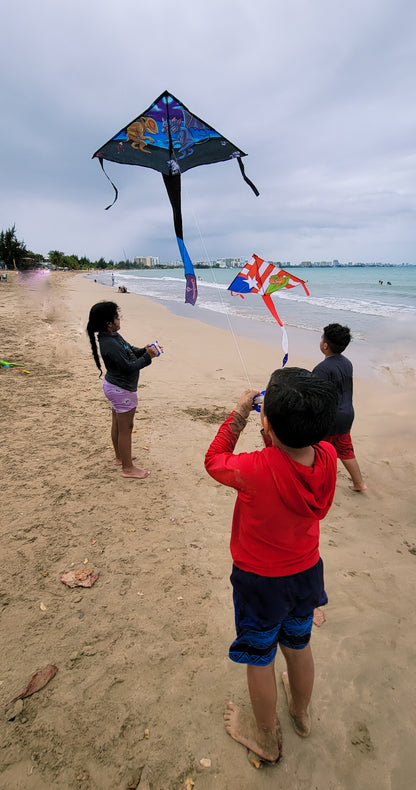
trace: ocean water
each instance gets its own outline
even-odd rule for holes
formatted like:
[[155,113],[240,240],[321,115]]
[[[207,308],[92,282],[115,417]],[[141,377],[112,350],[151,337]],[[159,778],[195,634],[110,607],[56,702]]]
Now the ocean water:
[[[353,338],[348,354],[362,375],[367,368],[376,368],[400,360],[402,364],[415,368],[416,314],[416,267],[372,267],[315,268],[292,267],[287,270],[306,281],[310,296],[306,295],[301,286],[275,294],[273,300],[277,311],[286,328],[289,339],[289,353],[301,356],[316,353],[319,362],[319,339],[324,325],[335,322],[350,326]],[[212,269],[196,270],[198,285],[198,299],[195,306],[184,304],[185,282],[181,269],[114,271],[115,284],[112,290],[116,294],[119,285],[125,285],[129,292],[140,294],[163,304],[173,313],[183,316],[190,316],[205,323],[229,330],[241,337],[248,337],[275,347],[280,354],[281,330],[258,295],[232,296],[228,288],[239,269]],[[111,287],[112,280],[111,271],[102,271],[87,276]],[[122,294],[115,299],[122,305]]]

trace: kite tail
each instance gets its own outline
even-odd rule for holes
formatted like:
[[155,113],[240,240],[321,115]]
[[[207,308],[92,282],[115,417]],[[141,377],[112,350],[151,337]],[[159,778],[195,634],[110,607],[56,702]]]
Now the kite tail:
[[118,191],[115,185],[110,178],[104,169],[103,160],[101,157],[98,157],[101,167],[106,177],[110,182],[113,187],[115,192],[115,196],[113,202],[108,205],[105,209],[106,210],[107,210],[112,207],[117,200],[118,198]]
[[238,156],[237,159],[243,179],[251,188],[257,197],[260,194],[258,190],[251,180],[246,176],[245,172],[244,165],[240,156]]
[[262,294],[262,297],[264,302],[271,313],[282,328],[283,324],[277,313],[275,306],[269,294]]
[[288,338],[286,330],[281,320],[278,315],[274,304],[271,298],[270,294],[263,294],[262,297],[266,305],[273,316],[277,321],[281,327],[282,335],[282,345],[283,355],[282,367],[284,367],[288,360]]
[[181,186],[180,173],[171,175],[169,174],[162,174],[165,185],[169,198],[172,207],[175,231],[178,245],[184,267],[186,282],[185,302],[194,305],[197,299],[197,285],[193,265],[185,245],[183,238],[182,218],[181,209]]
[[288,360],[288,338],[285,327],[281,324],[282,336],[282,349],[284,354],[282,364],[283,368],[286,364]]

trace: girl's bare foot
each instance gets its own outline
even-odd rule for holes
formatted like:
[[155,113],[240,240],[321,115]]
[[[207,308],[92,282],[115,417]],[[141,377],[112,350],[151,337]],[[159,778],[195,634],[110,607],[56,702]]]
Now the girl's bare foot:
[[142,479],[146,478],[150,475],[150,471],[144,470],[133,466],[129,468],[123,469],[122,474],[123,478],[131,478]]
[[350,485],[349,487],[352,491],[356,491],[361,492],[367,490],[367,485],[363,483],[362,484],[356,485]]
[[[117,458],[115,458],[113,463],[117,466],[121,466],[122,464],[122,463],[121,459]],[[136,459],[136,456],[132,456],[132,461]]]
[[306,713],[300,716],[295,715],[293,708],[293,703],[288,675],[286,671],[282,673],[282,678],[283,684],[286,694],[290,716],[296,733],[301,737],[307,737],[310,735],[311,727],[309,708],[307,709]]
[[281,739],[280,724],[277,719],[276,730],[272,733],[261,732],[257,727],[255,721],[232,702],[229,702],[224,713],[224,721],[226,729],[232,738],[256,754],[262,761],[270,763],[277,763],[281,756]]

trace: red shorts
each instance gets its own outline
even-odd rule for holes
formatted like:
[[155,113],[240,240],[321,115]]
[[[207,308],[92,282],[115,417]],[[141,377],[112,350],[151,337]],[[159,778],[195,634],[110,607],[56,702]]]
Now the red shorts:
[[337,453],[337,457],[341,460],[347,460],[355,458],[354,451],[349,431],[348,433],[341,434],[328,436],[325,437],[325,441],[331,443],[335,448]]

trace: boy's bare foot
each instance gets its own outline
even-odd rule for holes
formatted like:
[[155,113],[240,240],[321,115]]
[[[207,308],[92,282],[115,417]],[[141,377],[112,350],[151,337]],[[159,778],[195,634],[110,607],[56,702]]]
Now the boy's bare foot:
[[[121,466],[122,464],[122,463],[121,459],[117,458],[115,458],[113,463],[117,466]],[[136,459],[136,456],[132,456],[132,461]]]
[[230,701],[224,713],[224,721],[226,729],[232,738],[256,754],[263,761],[269,763],[277,763],[281,756],[281,739],[280,724],[278,720],[275,733],[265,733],[260,731],[252,718],[243,712],[240,708]]
[[282,678],[283,684],[286,694],[290,716],[296,733],[301,737],[306,737],[310,736],[311,726],[309,707],[303,716],[296,716],[293,711],[293,701],[289,681],[288,674],[286,671],[282,673]]
[[367,485],[364,483],[363,483],[359,485],[350,485],[349,488],[353,491],[361,492],[367,490]]
[[146,478],[150,475],[150,471],[144,470],[133,466],[128,469],[123,469],[122,474],[123,478],[131,478],[142,479]]

